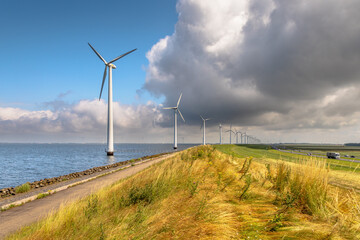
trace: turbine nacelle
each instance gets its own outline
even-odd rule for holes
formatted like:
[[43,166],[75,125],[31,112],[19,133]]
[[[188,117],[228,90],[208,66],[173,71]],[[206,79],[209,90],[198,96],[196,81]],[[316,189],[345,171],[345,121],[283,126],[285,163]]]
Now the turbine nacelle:
[[113,64],[111,63],[106,65],[109,67],[110,67],[114,69],[116,69],[116,66]]

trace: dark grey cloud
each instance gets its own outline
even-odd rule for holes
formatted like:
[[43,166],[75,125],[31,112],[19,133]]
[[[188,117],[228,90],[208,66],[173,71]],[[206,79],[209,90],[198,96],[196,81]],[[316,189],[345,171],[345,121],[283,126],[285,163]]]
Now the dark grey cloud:
[[[209,125],[214,125],[220,122],[234,123],[240,126],[261,126],[265,129],[299,129],[324,128],[335,129],[359,123],[353,120],[360,110],[356,103],[360,100],[359,90],[360,68],[360,14],[360,2],[355,0],[335,1],[306,0],[290,1],[283,0],[227,1],[213,1],[211,5],[206,1],[179,0],[177,7],[180,16],[173,34],[162,39],[148,52],[149,63],[146,82],[144,88],[156,96],[165,96],[164,106],[175,105],[180,92],[184,92],[181,107],[184,116],[190,125],[197,125],[200,113],[217,119]],[[164,112],[167,117],[163,120],[168,120],[171,116]]]

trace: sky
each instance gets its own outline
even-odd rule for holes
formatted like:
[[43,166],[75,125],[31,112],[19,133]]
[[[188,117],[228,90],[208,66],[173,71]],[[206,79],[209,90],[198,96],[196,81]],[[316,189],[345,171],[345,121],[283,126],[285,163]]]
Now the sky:
[[106,142],[107,104],[107,87],[104,88],[102,99],[98,100],[104,65],[86,43],[90,43],[108,61],[134,48],[139,49],[116,62],[117,69],[113,70],[115,142],[124,143],[162,143],[173,142],[173,112],[161,108],[175,106],[181,92],[180,109],[186,122],[179,121],[179,142],[198,143],[202,142],[201,119],[199,115],[212,119],[206,125],[207,142],[219,143],[219,122],[223,127],[223,142],[229,142],[228,130],[231,124],[233,128],[257,137],[263,142],[330,143],[360,142],[360,90],[360,14],[360,2],[356,0],[312,0],[287,1],[283,0],[213,0],[210,5],[208,0],[106,1],[14,1],[0,1],[0,142]]

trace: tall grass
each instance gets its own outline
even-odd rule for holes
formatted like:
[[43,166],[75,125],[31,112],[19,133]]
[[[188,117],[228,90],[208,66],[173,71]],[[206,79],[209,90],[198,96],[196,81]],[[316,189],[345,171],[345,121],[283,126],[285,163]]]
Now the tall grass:
[[234,155],[223,154],[208,145],[183,151],[169,159],[153,166],[133,176],[121,181],[69,206],[64,206],[58,211],[50,215],[47,219],[26,228],[8,239],[138,239],[281,239],[285,237],[292,239],[328,239],[333,237],[341,239],[355,239],[359,237],[360,219],[359,196],[354,192],[343,190],[337,190],[328,184],[330,170],[323,162],[308,160],[296,164],[279,161],[268,161],[267,165],[250,157],[246,158],[238,158]]
[[[282,207],[278,212],[283,213],[287,211],[291,208],[295,208],[301,212],[327,221],[333,225],[333,230],[326,236],[330,239],[336,232],[347,239],[360,239],[360,197],[356,192],[343,189],[338,189],[330,186],[328,182],[330,170],[328,166],[324,161],[320,161],[316,159],[310,159],[296,164],[291,164],[283,162],[279,162],[274,166],[275,172],[270,178],[276,193],[275,201]],[[270,168],[268,166],[268,172],[271,172]]]
[[237,230],[236,216],[232,211],[232,207],[227,198],[224,194],[230,186],[235,185],[234,180],[239,178],[238,173],[231,167],[229,155],[222,159],[218,157],[219,153],[210,147],[201,147],[196,149],[185,151],[170,159],[154,166],[134,176],[122,181],[69,206],[64,206],[45,220],[24,229],[19,233],[8,239],[15,239],[23,237],[34,239],[150,239],[154,238],[161,239],[167,239],[178,235],[183,239],[201,238],[220,239],[229,239],[236,236]]
[[274,187],[279,194],[277,200],[281,201],[281,204],[287,207],[294,206],[300,209],[302,213],[313,214],[317,214],[323,216],[327,215],[326,205],[329,199],[328,196],[329,187],[328,182],[328,174],[329,170],[324,162],[313,160],[308,160],[295,165],[289,165],[283,162],[278,163],[276,167],[276,175],[271,178],[274,184]]

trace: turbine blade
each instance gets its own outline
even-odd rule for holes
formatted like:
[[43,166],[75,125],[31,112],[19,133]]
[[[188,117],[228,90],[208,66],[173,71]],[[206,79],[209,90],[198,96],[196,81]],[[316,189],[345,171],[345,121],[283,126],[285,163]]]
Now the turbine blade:
[[177,109],[180,115],[184,122],[185,122],[185,120],[182,115],[179,109]]
[[165,109],[174,109],[171,107],[165,107],[167,108],[162,108]]
[[205,120],[205,121],[210,120],[212,119],[210,118],[206,119]]
[[106,64],[107,64],[107,63],[103,57],[92,47],[90,43],[88,43],[88,44],[100,59]]
[[203,117],[200,115],[201,119],[204,121],[205,121]]
[[100,101],[102,93],[103,87],[105,82],[107,71],[107,65],[105,65],[104,76],[103,74],[103,79],[101,87],[101,89],[99,97],[99,101]]
[[134,49],[130,51],[124,54],[123,54],[116,58],[110,61],[109,63],[112,63],[127,55],[131,53],[136,50],[138,49]]
[[182,93],[181,93],[177,103],[177,107],[178,107],[182,96]]

